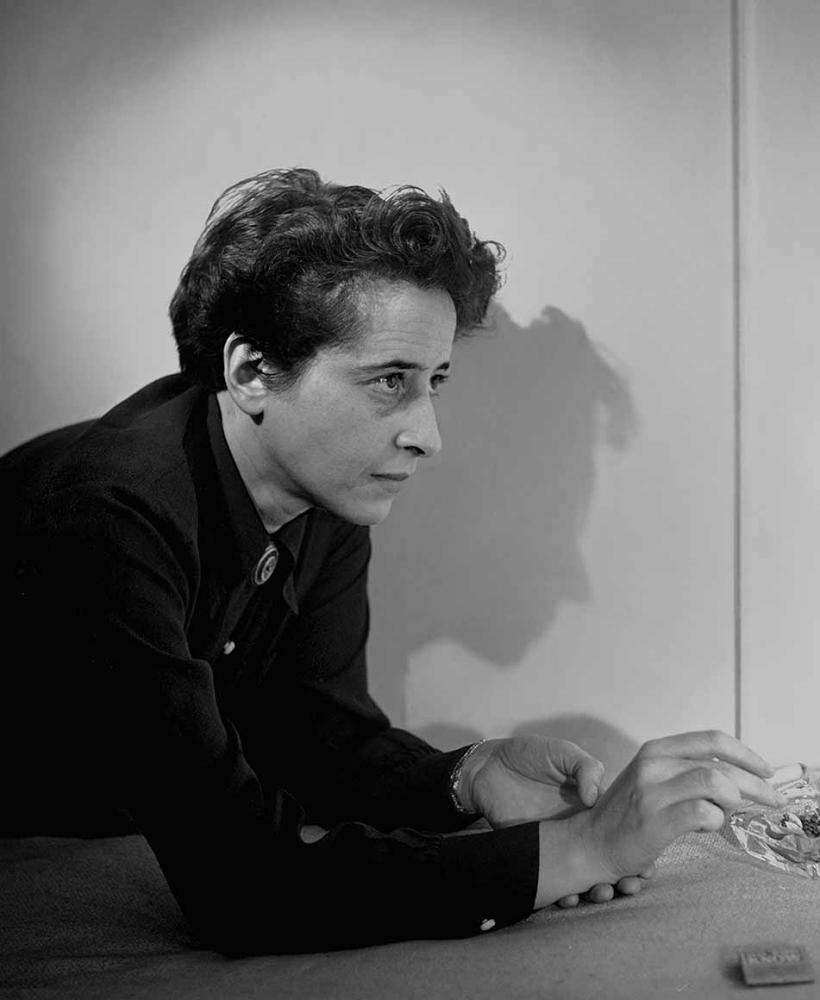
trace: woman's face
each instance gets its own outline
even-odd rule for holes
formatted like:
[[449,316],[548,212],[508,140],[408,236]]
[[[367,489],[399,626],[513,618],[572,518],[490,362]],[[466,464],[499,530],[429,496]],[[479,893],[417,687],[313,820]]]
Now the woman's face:
[[257,428],[267,474],[286,495],[288,510],[298,506],[319,506],[354,524],[373,525],[385,519],[403,482],[416,471],[419,459],[437,453],[441,446],[434,405],[438,387],[447,377],[456,325],[455,307],[448,293],[438,289],[424,289],[402,282],[379,282],[361,296],[362,333],[354,343],[320,350],[294,385],[285,390],[269,390],[263,422]]

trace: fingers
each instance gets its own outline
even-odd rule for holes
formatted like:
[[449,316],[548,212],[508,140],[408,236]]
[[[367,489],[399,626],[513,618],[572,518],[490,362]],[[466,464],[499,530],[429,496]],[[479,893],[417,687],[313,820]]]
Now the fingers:
[[[776,808],[784,803],[783,797],[765,781],[731,765],[717,763],[704,765],[690,767],[659,785],[657,792],[657,803],[659,810],[677,803],[700,800],[718,807],[724,817],[739,808],[744,799],[751,799]],[[707,826],[702,828],[712,829],[715,817],[711,810],[704,810]],[[692,829],[701,829],[695,825]]]
[[641,799],[646,812],[658,812],[680,803],[700,800],[718,807],[723,817],[719,822],[716,813],[704,805],[701,809],[678,811],[675,815],[679,823],[689,824],[685,829],[718,829],[727,815],[739,808],[745,799],[776,808],[785,805],[785,799],[773,784],[758,773],[760,758],[733,738],[723,733],[703,732],[670,737],[645,743],[633,762],[633,774],[642,791]]
[[[674,814],[691,823],[686,829],[719,829],[722,825],[726,815],[737,809],[743,798],[737,786],[716,768],[701,765],[682,772],[660,785],[658,792],[658,811],[668,811],[677,805],[702,803],[704,808],[680,810]],[[716,820],[715,807],[720,815],[720,821],[714,827]]]
[[593,886],[585,895],[590,902],[597,903],[609,902],[615,895],[615,890],[614,886],[608,883],[600,883]]
[[591,807],[598,799],[604,774],[604,765],[576,744],[564,739],[548,737],[533,737],[526,739],[522,738],[504,741],[502,748],[506,765],[532,779],[550,783],[562,784],[570,780],[575,786],[577,795],[583,805]]
[[709,730],[680,734],[650,741],[641,748],[640,755],[653,757],[660,756],[695,759],[724,761],[764,778],[771,777],[775,771],[765,760],[738,740],[719,730]]
[[590,807],[594,805],[598,798],[604,774],[604,766],[599,760],[579,750],[580,755],[573,768],[571,774],[575,782],[580,800],[585,806]]
[[[583,896],[586,901],[597,904],[611,901],[617,893],[623,895],[635,895],[641,891],[645,880],[645,876],[629,876],[619,880],[615,886],[608,883],[599,883],[590,888]],[[578,906],[582,897],[578,894],[572,894],[559,899],[555,904],[562,908],[573,908]],[[654,874],[654,865],[651,867]]]
[[771,807],[782,807],[787,800],[778,789],[777,784],[773,783],[771,779],[766,780],[750,774],[746,771],[734,765],[718,761],[711,765],[723,774],[736,785],[743,799],[750,800]]
[[591,807],[597,801],[604,773],[604,765],[573,742],[549,737],[545,742],[546,755],[561,777],[572,779],[577,789],[578,796],[584,806]]
[[642,890],[644,879],[638,876],[629,876],[619,880],[616,886],[617,891],[623,895],[634,895]]

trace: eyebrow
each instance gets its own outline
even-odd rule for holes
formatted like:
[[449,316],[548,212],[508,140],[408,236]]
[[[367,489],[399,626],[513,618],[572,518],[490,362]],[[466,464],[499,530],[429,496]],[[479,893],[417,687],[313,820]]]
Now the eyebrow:
[[[425,366],[399,359],[396,359],[376,364],[363,366],[360,370],[366,373],[373,373],[391,368],[406,371],[425,371]],[[446,361],[437,366],[435,370],[450,370],[450,362]]]

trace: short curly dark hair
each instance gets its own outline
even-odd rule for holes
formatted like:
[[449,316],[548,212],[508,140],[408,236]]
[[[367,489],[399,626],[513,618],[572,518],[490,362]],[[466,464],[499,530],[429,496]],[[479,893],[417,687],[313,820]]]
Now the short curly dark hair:
[[458,336],[482,324],[492,297],[499,288],[504,248],[496,241],[478,241],[443,189],[438,200],[414,186],[399,187],[389,193],[325,182],[314,169],[266,170],[227,189],[216,202],[183,272],[169,309],[182,371],[198,382],[214,389],[224,388],[223,347],[232,332],[246,340],[280,385],[294,382],[320,347],[352,341],[359,333],[358,293],[374,280],[405,281],[420,287],[446,290],[455,304]]

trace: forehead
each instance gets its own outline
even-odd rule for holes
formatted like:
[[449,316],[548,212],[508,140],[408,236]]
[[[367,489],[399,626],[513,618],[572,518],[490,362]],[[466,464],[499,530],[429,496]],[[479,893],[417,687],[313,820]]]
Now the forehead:
[[360,291],[357,307],[360,319],[360,333],[353,341],[341,348],[341,352],[352,362],[370,365],[401,360],[427,368],[435,368],[449,362],[456,326],[456,310],[451,298],[443,289],[423,289],[405,282],[376,282]]

